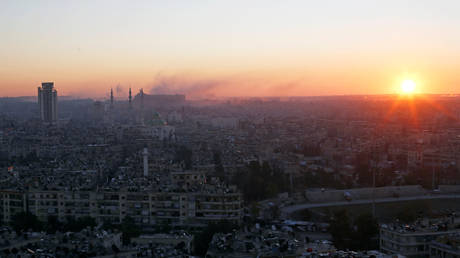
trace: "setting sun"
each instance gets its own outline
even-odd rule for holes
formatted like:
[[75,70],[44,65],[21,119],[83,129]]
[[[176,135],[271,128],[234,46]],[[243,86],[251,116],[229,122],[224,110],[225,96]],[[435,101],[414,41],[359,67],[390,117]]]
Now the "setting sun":
[[413,80],[407,79],[401,83],[401,88],[402,92],[407,94],[412,93],[414,93],[416,87],[416,83]]

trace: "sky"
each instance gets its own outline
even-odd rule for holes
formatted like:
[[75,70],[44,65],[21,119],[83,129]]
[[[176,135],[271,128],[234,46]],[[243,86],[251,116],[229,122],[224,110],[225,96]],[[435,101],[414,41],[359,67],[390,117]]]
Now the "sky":
[[417,83],[417,92],[455,94],[460,92],[460,1],[393,0],[301,1],[258,0],[204,1],[199,0],[137,1],[100,0],[88,1],[52,1],[0,0],[0,96],[33,96],[42,81],[54,81],[59,95],[104,98],[113,87],[117,98],[125,98],[130,86],[135,93],[141,88],[150,93],[184,93],[191,97],[232,96],[294,96],[360,94],[383,94],[399,92],[401,80],[412,79]]

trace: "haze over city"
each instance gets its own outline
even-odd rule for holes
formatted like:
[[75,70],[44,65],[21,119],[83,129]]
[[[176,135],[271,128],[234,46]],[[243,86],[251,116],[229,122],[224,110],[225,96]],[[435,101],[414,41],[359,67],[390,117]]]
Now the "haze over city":
[[460,91],[458,67],[460,58],[460,19],[458,12],[460,5],[459,1],[376,1],[355,0],[351,1],[137,1],[1,1],[0,6],[0,31],[2,38],[0,45],[0,96],[29,96],[42,81],[55,81],[64,96],[107,98],[109,88],[118,88],[117,96],[125,97],[130,86],[136,91],[141,88],[150,93],[183,93],[192,98],[231,96],[289,96],[375,94],[399,94],[401,81],[408,79],[415,80],[418,93],[455,94]]
[[460,256],[460,1],[399,0],[251,1],[209,1],[33,0],[0,1],[0,258],[137,258],[141,257],[176,258],[320,258],[447,258]]

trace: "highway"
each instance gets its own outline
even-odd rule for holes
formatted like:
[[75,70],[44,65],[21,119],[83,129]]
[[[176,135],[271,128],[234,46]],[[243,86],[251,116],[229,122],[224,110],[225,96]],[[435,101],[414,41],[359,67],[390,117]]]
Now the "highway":
[[[314,203],[308,203],[288,206],[281,208],[283,214],[287,214],[294,213],[294,212],[306,209],[315,208],[354,205],[366,204],[370,204],[374,201],[371,199],[363,199],[361,200],[342,201],[336,202]],[[444,199],[460,199],[460,194],[452,194],[448,195],[444,194],[435,194],[433,195],[414,196],[404,197],[396,197],[375,199],[375,203],[385,203],[407,201],[423,200]]]

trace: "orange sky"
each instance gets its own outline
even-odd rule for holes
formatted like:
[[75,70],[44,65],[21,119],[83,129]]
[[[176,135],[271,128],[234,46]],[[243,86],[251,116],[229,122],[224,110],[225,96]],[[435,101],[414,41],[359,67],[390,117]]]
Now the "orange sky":
[[193,2],[173,2],[137,1],[133,4],[122,1],[79,1],[73,2],[49,1],[46,5],[16,1],[2,1],[0,8],[0,96],[35,95],[37,86],[43,81],[54,81],[60,95],[72,95],[82,97],[105,97],[111,88],[118,89],[116,95],[124,97],[130,85],[136,93],[140,87],[148,92],[181,93],[196,97],[215,96],[242,96],[374,94],[399,92],[399,83],[406,78],[416,80],[418,93],[460,93],[460,18],[456,12],[460,7],[458,1],[443,1],[442,5],[435,1],[352,1],[323,1],[319,2],[293,1],[288,4],[274,1]]

